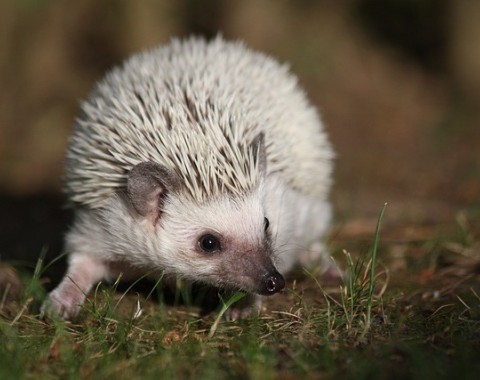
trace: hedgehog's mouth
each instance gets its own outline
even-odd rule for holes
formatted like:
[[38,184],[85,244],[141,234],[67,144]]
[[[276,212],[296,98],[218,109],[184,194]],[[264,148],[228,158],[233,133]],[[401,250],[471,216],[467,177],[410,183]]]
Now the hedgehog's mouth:
[[254,293],[265,296],[269,296],[280,292],[285,286],[285,278],[275,269],[265,273],[257,280],[251,277],[252,276],[242,275],[238,276],[236,281],[227,281],[223,287],[233,290],[241,291],[250,293]]

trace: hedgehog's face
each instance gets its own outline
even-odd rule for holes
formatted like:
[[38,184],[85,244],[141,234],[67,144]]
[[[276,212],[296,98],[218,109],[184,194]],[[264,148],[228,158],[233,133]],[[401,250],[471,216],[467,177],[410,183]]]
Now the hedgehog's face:
[[233,200],[226,197],[213,200],[200,206],[188,201],[178,199],[171,199],[165,205],[160,227],[164,236],[163,240],[171,257],[172,265],[175,265],[178,272],[194,280],[207,282],[220,287],[234,288],[265,295],[273,294],[283,289],[285,282],[274,266],[272,258],[270,223],[263,210],[260,189],[241,200]]
[[270,222],[263,209],[263,185],[244,197],[233,199],[226,195],[200,204],[188,197],[182,196],[181,192],[167,191],[160,205],[158,201],[165,185],[159,186],[157,181],[152,179],[152,175],[170,180],[169,175],[158,165],[151,163],[138,164],[132,171],[129,178],[128,194],[134,207],[148,222],[155,230],[156,240],[156,252],[151,253],[153,257],[158,257],[159,265],[169,272],[197,281],[209,283],[216,286],[243,290],[264,295],[274,294],[284,288],[285,282],[282,276],[276,269],[272,260],[272,237],[270,231]]

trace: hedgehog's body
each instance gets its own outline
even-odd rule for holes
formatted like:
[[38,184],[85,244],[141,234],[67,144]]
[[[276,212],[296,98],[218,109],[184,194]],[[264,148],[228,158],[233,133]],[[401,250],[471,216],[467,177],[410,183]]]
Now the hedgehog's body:
[[75,225],[67,237],[67,248],[71,254],[68,275],[50,296],[48,306],[66,318],[74,316],[91,286],[102,279],[151,269],[220,287],[244,290],[251,293],[272,294],[283,288],[284,280],[275,268],[285,272],[294,265],[300,253],[307,250],[322,237],[329,222],[330,210],[326,197],[329,190],[332,152],[316,112],[285,67],[263,55],[249,51],[243,45],[218,38],[209,43],[199,39],[175,41],[169,46],[132,57],[123,67],[113,70],[97,87],[83,107],[68,149],[66,168],[66,189],[71,201],[78,206]]

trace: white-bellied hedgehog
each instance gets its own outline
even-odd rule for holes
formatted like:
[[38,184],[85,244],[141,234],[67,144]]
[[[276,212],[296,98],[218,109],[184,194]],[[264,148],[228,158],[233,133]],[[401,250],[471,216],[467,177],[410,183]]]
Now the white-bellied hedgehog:
[[218,38],[208,42],[200,38],[172,41],[169,45],[133,56],[120,67],[114,69],[100,82],[84,103],[70,140],[66,160],[65,189],[75,209],[75,223],[66,237],[69,265],[64,279],[50,294],[42,309],[68,319],[77,315],[88,291],[99,281],[133,277],[152,272],[208,284],[222,289],[241,290],[249,293],[248,301],[231,310],[231,318],[241,317],[259,308],[261,295],[270,295],[282,290],[286,282],[280,273],[287,271],[303,256],[318,258],[324,255],[320,241],[328,226],[331,214],[327,196],[330,185],[333,153],[317,113],[287,67],[264,55],[247,49],[243,44]]

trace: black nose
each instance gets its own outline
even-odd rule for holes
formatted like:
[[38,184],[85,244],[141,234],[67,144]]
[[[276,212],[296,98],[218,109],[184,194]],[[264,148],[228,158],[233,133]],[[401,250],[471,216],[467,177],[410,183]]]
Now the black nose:
[[272,295],[278,292],[283,289],[285,285],[285,281],[282,275],[278,271],[274,271],[267,274],[263,277],[261,286],[258,293],[262,295]]

